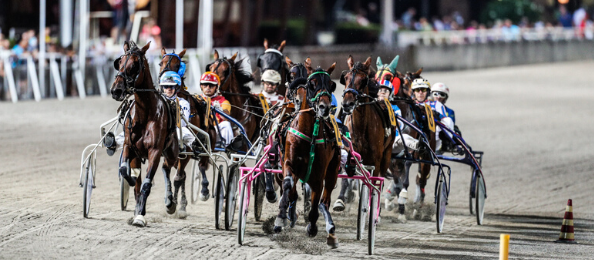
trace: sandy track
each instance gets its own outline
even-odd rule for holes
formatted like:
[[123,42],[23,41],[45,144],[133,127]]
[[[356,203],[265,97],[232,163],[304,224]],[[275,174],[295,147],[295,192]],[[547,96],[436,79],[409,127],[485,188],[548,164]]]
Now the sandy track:
[[[93,192],[90,219],[82,218],[82,191],[78,186],[78,166],[82,149],[99,138],[98,126],[115,115],[118,103],[108,98],[68,99],[64,101],[22,102],[16,104],[0,103],[0,258],[163,258],[204,259],[208,258],[259,259],[279,258],[302,259],[307,252],[311,258],[343,258],[468,259],[497,257],[499,233],[511,233],[511,257],[523,259],[588,259],[594,252],[594,171],[592,165],[594,154],[591,132],[594,127],[591,105],[594,95],[592,70],[594,62],[579,62],[515,67],[473,71],[423,74],[433,83],[441,81],[449,85],[453,94],[448,104],[457,111],[457,121],[466,139],[475,149],[485,151],[483,166],[488,189],[485,226],[477,226],[475,218],[467,213],[469,167],[452,164],[452,188],[443,234],[436,234],[434,221],[410,221],[405,224],[393,223],[394,212],[383,212],[377,235],[376,256],[366,256],[366,241],[355,241],[355,209],[349,214],[334,214],[340,245],[336,250],[326,249],[323,228],[315,239],[306,238],[301,215],[297,227],[283,236],[272,238],[262,231],[262,223],[249,218],[245,246],[236,245],[236,231],[222,231],[214,229],[213,200],[188,206],[190,216],[183,220],[168,217],[164,212],[163,199],[164,186],[159,172],[148,203],[148,227],[141,229],[127,224],[134,212],[119,210],[119,187],[117,175],[117,157],[108,157],[103,150],[98,151],[96,188]],[[557,238],[566,201],[573,198],[576,236],[581,245],[566,245],[551,243]],[[426,202],[432,207],[434,173],[428,184]],[[275,215],[277,205],[266,204],[263,219]]]

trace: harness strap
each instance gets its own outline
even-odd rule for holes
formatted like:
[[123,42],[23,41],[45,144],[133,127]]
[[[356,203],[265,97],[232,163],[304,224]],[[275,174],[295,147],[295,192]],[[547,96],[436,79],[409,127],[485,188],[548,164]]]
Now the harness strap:
[[[288,131],[298,137],[306,141],[311,143],[312,142],[312,138],[295,129],[291,127],[288,127]],[[315,140],[315,144],[321,144],[325,143],[325,140],[321,138]]]
[[[315,145],[312,144],[310,150],[308,166],[307,171],[305,178],[300,181],[303,183],[307,183],[310,177],[314,159],[315,159]],[[319,131],[319,118],[317,118],[315,124],[314,123],[313,138],[314,138],[318,135]]]

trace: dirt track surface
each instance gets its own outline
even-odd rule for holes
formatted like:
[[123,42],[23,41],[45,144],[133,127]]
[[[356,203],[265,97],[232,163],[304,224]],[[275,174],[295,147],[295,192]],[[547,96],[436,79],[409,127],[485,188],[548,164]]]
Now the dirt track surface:
[[[321,231],[315,239],[306,237],[302,215],[294,229],[279,236],[268,236],[262,229],[263,222],[256,222],[251,211],[247,226],[245,245],[238,246],[235,231],[215,230],[214,225],[214,203],[212,199],[188,206],[189,217],[185,220],[167,217],[163,202],[164,186],[160,171],[156,174],[155,185],[148,200],[146,228],[138,228],[127,224],[133,215],[131,202],[127,211],[120,211],[117,156],[108,157],[103,149],[98,150],[96,188],[93,192],[90,219],[82,217],[82,190],[78,185],[80,154],[85,146],[98,141],[100,124],[115,116],[118,102],[108,98],[54,100],[0,104],[0,258],[13,259],[97,258],[160,259],[175,257],[179,259],[319,259],[334,258],[473,259],[498,258],[500,233],[511,234],[510,257],[518,259],[589,259],[594,255],[594,183],[592,130],[594,126],[591,107],[594,95],[592,67],[594,62],[580,62],[501,68],[476,71],[433,73],[422,74],[432,82],[444,82],[451,88],[451,97],[447,104],[456,110],[458,124],[471,147],[485,152],[483,165],[488,191],[484,226],[478,226],[467,208],[470,171],[468,167],[452,163],[452,186],[443,234],[436,234],[434,216],[431,221],[410,220],[404,224],[393,222],[396,213],[383,211],[377,234],[376,254],[368,257],[366,240],[355,241],[356,211],[354,205],[349,214],[334,214],[340,247],[334,250],[326,248],[323,216],[318,222]],[[580,245],[569,245],[553,243],[558,237],[567,199],[573,199],[575,237]],[[431,175],[427,189],[426,206],[433,207],[435,174]],[[264,220],[276,214],[276,205],[266,204],[263,213]],[[411,174],[410,199],[414,193],[414,180]]]

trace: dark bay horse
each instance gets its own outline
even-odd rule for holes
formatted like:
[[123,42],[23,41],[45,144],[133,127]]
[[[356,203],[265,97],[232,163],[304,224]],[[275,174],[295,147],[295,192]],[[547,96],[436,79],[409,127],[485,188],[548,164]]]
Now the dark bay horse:
[[[423,120],[425,115],[425,111],[423,107],[417,105],[415,101],[411,98],[411,85],[413,80],[421,77],[422,68],[415,72],[407,72],[403,74],[397,71],[395,76],[401,79],[401,85],[395,96],[395,102],[401,110],[402,117],[422,130],[428,138],[430,149],[435,150],[435,133],[430,131]],[[409,174],[412,163],[403,160],[391,159],[390,169],[394,177],[394,181],[389,189],[394,196],[398,196],[398,219],[403,222],[406,221],[405,212],[405,206],[408,197],[407,192],[409,184]],[[418,173],[416,177],[416,181],[417,187],[414,201],[415,207],[422,208],[424,204],[425,188],[433,165],[425,163],[419,163]],[[429,161],[432,161],[431,154],[427,151],[423,150],[428,148],[421,146],[419,151],[412,154],[413,158]],[[420,139],[420,134],[406,126],[402,126],[402,133],[409,135],[416,139]],[[389,208],[392,202],[386,200],[386,207]],[[421,217],[415,209],[415,218]]]
[[326,71],[319,68],[314,71],[311,67],[307,66],[309,76],[306,84],[299,86],[296,91],[295,101],[299,110],[298,114],[289,126],[285,144],[283,168],[283,193],[279,206],[279,211],[275,223],[275,231],[280,232],[284,226],[287,226],[287,209],[289,209],[289,217],[292,225],[297,220],[296,209],[297,193],[295,184],[300,179],[311,187],[312,210],[308,214],[309,223],[306,229],[308,235],[312,237],[317,236],[318,228],[316,223],[319,216],[319,210],[323,214],[326,222],[327,244],[333,247],[337,247],[338,243],[335,233],[335,227],[328,209],[331,201],[331,194],[337,179],[340,162],[340,148],[335,140],[333,131],[328,124],[331,106],[331,93],[335,90],[336,86],[329,75],[335,69],[335,63]]
[[230,116],[234,118],[240,122],[246,130],[247,136],[252,142],[257,139],[260,127],[260,122],[264,113],[259,99],[251,93],[249,87],[244,85],[254,80],[250,72],[240,70],[242,60],[236,62],[237,52],[230,58],[220,58],[218,53],[215,49],[214,56],[215,61],[206,67],[206,71],[211,71],[215,73],[219,76],[221,83],[219,91],[230,103],[232,107]]
[[[216,142],[216,133],[213,122],[206,118],[207,103],[201,96],[192,94],[187,91],[183,75],[185,68],[185,63],[182,59],[186,51],[185,49],[176,55],[174,52],[168,54],[163,47],[161,51],[162,59],[159,64],[160,68],[159,76],[168,71],[172,71],[176,72],[182,76],[182,88],[178,91],[177,96],[188,101],[190,105],[189,123],[209,133],[210,137],[210,143],[213,144]],[[177,172],[174,178],[174,201],[178,203],[178,195],[181,189],[181,200],[178,215],[181,219],[187,216],[186,210],[187,202],[185,191],[185,185],[186,175],[185,168],[193,157],[187,156],[187,157],[178,159],[178,163],[176,163]],[[206,174],[209,164],[208,156],[200,158],[199,166],[202,176],[202,189],[199,197],[202,201],[209,199],[209,193],[208,189],[209,183]],[[186,148],[188,151],[191,147]],[[209,120],[208,124],[205,120]],[[192,149],[198,148],[194,146]],[[195,131],[190,128],[190,131]]]
[[[135,196],[137,203],[133,225],[143,227],[147,224],[144,216],[146,212],[146,202],[151,190],[153,179],[162,155],[165,159],[162,168],[165,180],[166,189],[165,194],[165,203],[168,214],[174,214],[176,206],[171,189],[171,182],[169,177],[171,168],[177,160],[179,151],[178,139],[175,133],[175,120],[172,116],[171,109],[165,100],[154,87],[147,60],[145,54],[149,47],[149,43],[141,49],[132,41],[124,43],[124,54],[114,62],[114,68],[118,71],[111,89],[112,98],[118,101],[125,101],[128,95],[134,95],[134,102],[125,118],[124,127],[125,140],[122,158],[125,165],[121,165],[120,173],[128,182],[131,186],[135,186]],[[140,173],[141,160],[148,159],[147,174],[142,184],[136,180],[141,178]],[[132,168],[132,177],[127,173],[130,167]]]
[[[394,128],[391,126],[390,121],[386,116],[383,111],[386,107],[383,101],[376,101],[373,97],[369,95],[369,83],[374,80],[369,78],[371,61],[371,56],[363,63],[354,61],[351,55],[347,61],[349,71],[344,71],[341,77],[341,83],[345,85],[342,104],[343,111],[347,116],[344,123],[348,127],[351,134],[353,147],[357,152],[361,154],[363,164],[376,167],[372,175],[384,177],[389,166],[395,134]],[[342,182],[340,195],[334,205],[334,211],[341,211],[345,209],[345,192],[348,186],[348,179],[343,179]]]
[[264,39],[263,45],[265,49],[265,53],[258,56],[257,61],[257,65],[259,69],[261,74],[265,71],[271,69],[277,71],[281,76],[281,81],[276,92],[282,95],[286,95],[286,86],[285,84],[288,80],[288,71],[289,67],[287,67],[285,61],[285,57],[282,53],[286,44],[286,41],[281,42],[280,46],[276,45],[269,46],[267,39]]

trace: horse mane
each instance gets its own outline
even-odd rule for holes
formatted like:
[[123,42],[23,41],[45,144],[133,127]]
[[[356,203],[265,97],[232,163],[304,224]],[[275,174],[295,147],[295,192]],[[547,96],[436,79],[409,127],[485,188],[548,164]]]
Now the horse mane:
[[249,93],[251,92],[251,88],[247,85],[248,83],[253,81],[254,79],[250,71],[245,71],[241,65],[245,60],[246,59],[242,59],[234,63],[233,69],[233,73],[235,76],[240,88],[241,93]]

